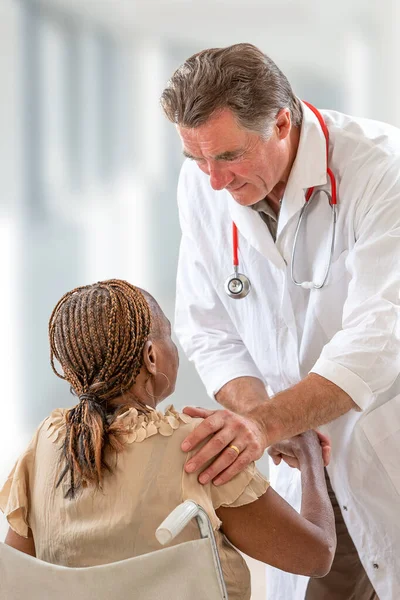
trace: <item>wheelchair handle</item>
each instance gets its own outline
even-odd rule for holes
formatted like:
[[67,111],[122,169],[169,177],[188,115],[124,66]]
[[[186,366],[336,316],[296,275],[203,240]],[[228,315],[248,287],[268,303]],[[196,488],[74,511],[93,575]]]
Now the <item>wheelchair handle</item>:
[[155,534],[157,539],[162,546],[169,543],[180,533],[193,518],[196,518],[202,538],[209,537],[212,530],[207,514],[202,507],[201,507],[192,500],[187,500],[175,508],[158,527]]

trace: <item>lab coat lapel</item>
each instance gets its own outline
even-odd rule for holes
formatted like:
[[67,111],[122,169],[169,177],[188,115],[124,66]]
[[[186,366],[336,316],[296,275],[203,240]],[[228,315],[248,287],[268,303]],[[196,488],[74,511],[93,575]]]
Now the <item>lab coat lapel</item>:
[[314,113],[302,102],[303,114],[303,120],[297,154],[291,170],[283,198],[278,223],[277,240],[290,219],[300,210],[305,201],[305,194],[308,188],[325,184],[327,180],[327,176],[326,141],[320,125]]
[[[279,269],[285,269],[285,263],[276,246],[265,224],[258,213],[250,207],[240,205],[230,196],[228,200],[229,202],[230,215],[233,222],[235,222],[239,232],[252,246]],[[239,240],[239,249],[240,247],[240,238]]]

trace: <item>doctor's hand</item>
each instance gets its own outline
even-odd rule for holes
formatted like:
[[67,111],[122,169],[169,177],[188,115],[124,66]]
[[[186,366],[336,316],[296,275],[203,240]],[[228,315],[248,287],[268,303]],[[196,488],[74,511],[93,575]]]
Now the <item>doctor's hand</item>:
[[210,459],[214,459],[210,466],[199,475],[199,482],[204,484],[212,480],[216,486],[227,482],[249,465],[253,461],[258,460],[263,454],[267,444],[266,435],[256,421],[251,418],[236,414],[228,410],[218,410],[214,411],[201,408],[185,407],[183,412],[193,417],[200,417],[205,419],[193,432],[186,437],[181,446],[183,451],[190,451],[212,434],[214,434],[208,442],[192,456],[185,466],[185,471],[190,473],[200,470]]
[[291,467],[301,470],[301,466],[310,454],[317,459],[321,457],[325,467],[330,463],[331,447],[331,443],[329,438],[320,432],[310,430],[301,434],[275,444],[268,448],[268,453],[271,457],[275,465],[279,465],[282,460]]

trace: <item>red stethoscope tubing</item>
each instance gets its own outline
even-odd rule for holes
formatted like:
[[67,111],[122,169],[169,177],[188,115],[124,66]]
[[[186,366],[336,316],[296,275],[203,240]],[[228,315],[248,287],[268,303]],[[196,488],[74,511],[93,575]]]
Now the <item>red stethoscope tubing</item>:
[[[318,120],[324,135],[326,142],[326,159],[328,164],[329,140],[329,133],[325,122],[322,116],[318,110],[312,105],[304,100],[304,103],[314,114]],[[332,171],[328,166],[327,168],[327,174],[330,180],[331,186],[331,205],[337,205],[336,181]],[[306,194],[306,201],[308,202],[314,190],[314,187],[309,188]]]
[[232,222],[232,226],[233,228],[232,232],[233,238],[233,263],[234,267],[238,267],[239,263],[238,254],[239,245],[238,236],[238,230],[236,225],[235,222]]
[[[318,120],[324,135],[326,142],[326,157],[328,163],[329,141],[329,134],[328,129],[324,120],[317,108],[307,102],[303,101],[306,105],[314,114]],[[235,222],[232,222],[233,259],[233,264],[235,267],[239,267],[238,252],[239,247],[238,232]],[[327,167],[327,174],[330,180],[331,188],[331,198],[330,202],[333,206],[337,204],[337,196],[335,176],[329,167]],[[305,197],[305,201],[308,202],[312,195],[315,187],[312,187],[307,190]]]

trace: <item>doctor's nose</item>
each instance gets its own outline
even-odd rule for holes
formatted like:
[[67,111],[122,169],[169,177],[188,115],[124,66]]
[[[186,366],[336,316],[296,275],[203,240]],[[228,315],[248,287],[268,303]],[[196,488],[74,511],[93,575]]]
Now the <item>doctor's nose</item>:
[[209,172],[210,184],[213,189],[217,191],[221,190],[228,186],[234,179],[234,175],[224,168],[209,166]]

